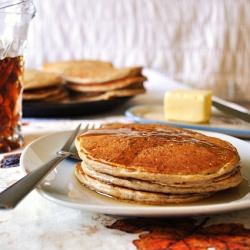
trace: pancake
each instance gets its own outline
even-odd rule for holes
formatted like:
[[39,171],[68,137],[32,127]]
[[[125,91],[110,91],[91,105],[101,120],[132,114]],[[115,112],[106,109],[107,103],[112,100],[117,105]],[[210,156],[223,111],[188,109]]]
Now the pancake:
[[75,168],[75,174],[80,182],[90,189],[102,194],[116,198],[120,200],[133,201],[139,203],[154,205],[162,205],[172,203],[183,203],[192,202],[203,199],[209,197],[212,193],[206,193],[198,194],[200,193],[184,194],[170,194],[172,193],[167,194],[152,192],[145,192],[141,191],[133,190],[119,186],[113,185],[108,184],[91,177],[84,173],[79,163]]
[[228,142],[220,139],[189,130],[162,125],[144,124],[110,124],[97,129],[88,131],[78,136],[75,142],[78,153],[82,160],[81,164],[77,164],[75,170],[75,174],[77,178],[82,184],[95,191],[118,199],[132,201],[140,203],[153,204],[183,203],[196,201],[210,196],[219,191],[235,187],[239,185],[242,181],[239,164],[240,159],[236,148]]
[[231,172],[239,165],[239,156],[235,147],[228,142],[220,139],[204,135],[200,133],[184,129],[171,127],[163,125],[129,124],[112,124],[95,130],[91,130],[77,137],[76,141],[76,145],[79,155],[85,164],[92,167],[95,171],[109,175],[124,178],[132,178],[164,184],[169,184],[184,183],[185,185],[197,183],[202,184]]
[[24,74],[24,83],[23,87],[24,91],[28,90],[32,90],[41,89],[45,88],[58,86],[62,84],[62,77],[57,74],[53,73],[50,73],[39,70],[29,69],[25,69]]
[[[137,95],[145,93],[145,89],[142,87],[135,89],[122,89],[114,90],[106,92],[95,92],[85,93],[81,95],[78,95],[74,98],[77,100],[83,102],[103,101],[121,97],[128,97]],[[92,93],[97,93],[95,94],[90,94]]]
[[78,68],[70,68],[65,70],[63,74],[63,77],[66,81],[79,84],[93,84],[109,82],[113,81],[132,77],[141,76],[142,67],[129,67],[125,68],[103,67],[96,67],[94,68],[88,68],[84,69]]
[[60,101],[61,102],[67,102],[69,100],[69,96],[67,92],[63,89],[60,89],[62,90],[58,93],[56,95],[47,97],[44,101],[56,102]]
[[142,74],[142,67],[115,68],[111,63],[102,61],[81,60],[77,61],[71,60],[73,61],[64,61],[44,64],[44,69],[47,71],[60,73],[65,82],[65,88],[73,98],[77,98],[78,101],[87,102],[92,102],[109,100],[114,98],[129,97],[144,93],[145,89],[142,83],[147,79]]
[[49,63],[45,63],[43,66],[43,69],[50,72],[54,72],[59,74],[63,74],[65,71],[66,70],[74,69],[76,71],[89,70],[93,71],[98,68],[113,68],[112,63],[103,61],[95,60],[68,60],[66,61],[58,61]]
[[53,73],[51,73],[39,70],[34,70],[26,69],[24,73],[24,83],[23,100],[28,101],[49,101],[62,100],[68,95],[65,91],[62,86],[63,85],[63,81],[62,77],[57,74]]
[[[115,176],[104,174],[100,172],[95,171],[92,167],[87,165],[83,163],[77,168],[81,167],[83,172],[90,177],[91,177],[104,183],[119,186],[128,188],[134,190],[147,191],[161,193],[183,194],[198,193],[204,193],[220,191],[226,189],[237,186],[242,180],[239,168],[238,168],[230,174],[216,180],[216,179],[211,182],[206,183],[206,182],[201,185],[194,185],[190,186],[190,185],[186,186],[185,184],[167,185],[162,184],[153,182],[146,181],[130,178],[120,178]],[[79,169],[78,177],[81,173]]]
[[111,81],[112,82],[99,83],[93,84],[95,83],[88,84],[74,83],[70,82],[66,82],[66,87],[72,90],[82,92],[101,92],[110,91],[115,89],[119,89],[128,87],[131,88],[131,86],[141,84],[146,80],[146,78],[141,76],[138,76],[134,77],[130,77],[123,79]]
[[49,100],[60,100],[67,96],[67,95],[63,88],[55,87],[51,87],[49,88],[37,89],[24,91],[23,94],[23,100],[28,101],[32,101]]

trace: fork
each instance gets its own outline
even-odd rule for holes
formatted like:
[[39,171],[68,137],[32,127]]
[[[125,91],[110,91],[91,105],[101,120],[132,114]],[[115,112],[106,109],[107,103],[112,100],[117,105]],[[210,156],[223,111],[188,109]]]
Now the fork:
[[[18,181],[0,193],[0,208],[4,209],[13,208],[30,192],[37,186],[44,177],[48,174],[61,162],[65,159],[69,157],[73,157],[76,153],[74,146],[72,148],[72,143],[73,143],[80,130],[81,124],[79,124],[75,130],[71,134],[64,145],[50,161],[37,168],[37,169],[29,173]],[[81,132],[86,132],[90,128],[88,123]],[[95,128],[93,125],[91,129]]]
[[[59,155],[63,155],[69,153],[71,154],[67,157],[70,159],[77,160],[77,161],[81,161],[82,159],[79,157],[77,149],[74,143],[73,145],[69,151],[70,152],[66,151],[62,150],[62,149],[56,152],[58,153],[55,154]],[[80,134],[87,131],[88,130],[96,129],[100,127],[99,125],[92,124],[91,127],[88,123],[86,126],[86,129],[81,130],[79,133]]]

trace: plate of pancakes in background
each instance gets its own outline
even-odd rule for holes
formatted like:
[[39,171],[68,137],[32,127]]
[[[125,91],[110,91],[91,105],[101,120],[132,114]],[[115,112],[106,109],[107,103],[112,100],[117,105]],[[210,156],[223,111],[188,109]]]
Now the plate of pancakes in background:
[[132,97],[141,94],[145,92],[144,83],[146,79],[142,74],[142,67],[132,67],[116,68],[109,62],[90,60],[74,60],[70,61],[64,61],[44,64],[42,70],[26,69],[24,73],[23,104],[23,113],[24,117],[50,117],[79,115],[99,113],[105,111],[115,108],[129,100]]
[[[64,161],[42,181],[38,188],[39,193],[46,198],[59,204],[87,211],[107,214],[129,216],[180,216],[210,214],[219,213],[248,208],[250,207],[250,188],[249,184],[250,176],[250,144],[228,135],[211,132],[202,132],[156,124],[128,124],[116,123],[114,124],[106,124],[96,129],[92,129],[77,136],[75,143],[79,157],[78,161],[70,159]],[[20,164],[27,173],[37,168],[42,164],[48,161],[61,147],[70,135],[70,131],[65,131],[46,136],[38,139],[25,148],[21,156]]]

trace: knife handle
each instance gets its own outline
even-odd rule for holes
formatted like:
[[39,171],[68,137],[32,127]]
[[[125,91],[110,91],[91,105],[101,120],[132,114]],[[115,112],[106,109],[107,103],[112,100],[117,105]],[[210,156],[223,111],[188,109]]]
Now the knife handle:
[[47,174],[51,171],[62,161],[70,155],[70,153],[66,154],[65,152],[65,154],[58,156],[55,157],[35,170],[29,173],[18,181],[0,193],[0,209],[7,209],[14,208],[28,193],[32,191]]

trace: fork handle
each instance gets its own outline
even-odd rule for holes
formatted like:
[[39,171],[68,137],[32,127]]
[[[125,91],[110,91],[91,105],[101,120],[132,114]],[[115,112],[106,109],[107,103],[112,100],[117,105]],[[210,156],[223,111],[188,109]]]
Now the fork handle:
[[62,161],[70,155],[70,153],[65,153],[63,154],[55,157],[37,169],[31,172],[9,187],[2,192],[0,194],[0,209],[7,209],[14,208],[28,193],[32,191],[47,174],[51,171]]

